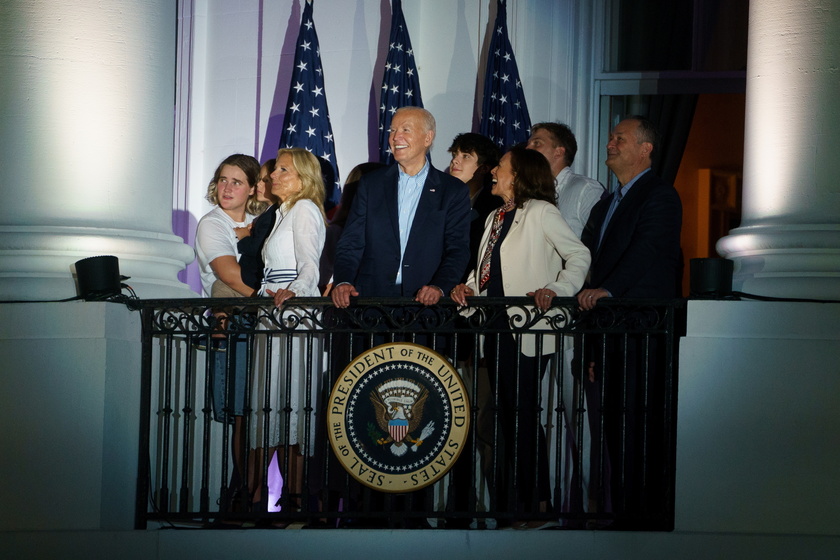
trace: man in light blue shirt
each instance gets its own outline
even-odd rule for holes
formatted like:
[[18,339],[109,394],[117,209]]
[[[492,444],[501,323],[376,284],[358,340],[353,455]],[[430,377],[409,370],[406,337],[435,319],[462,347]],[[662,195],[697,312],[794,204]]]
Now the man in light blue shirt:
[[469,191],[464,183],[436,169],[429,164],[427,154],[435,136],[435,118],[423,108],[403,107],[396,111],[392,120],[389,143],[396,165],[369,173],[362,178],[348,220],[337,247],[332,298],[334,305],[340,308],[349,306],[351,296],[397,297],[410,296],[423,305],[434,305],[460,281],[469,257]]

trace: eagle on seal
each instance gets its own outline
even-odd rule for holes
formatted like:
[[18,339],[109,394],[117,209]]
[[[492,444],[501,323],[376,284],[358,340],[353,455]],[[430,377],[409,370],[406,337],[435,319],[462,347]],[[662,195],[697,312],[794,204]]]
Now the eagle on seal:
[[414,444],[412,449],[416,451],[418,446],[422,444],[424,438],[431,434],[433,427],[432,421],[423,430],[420,437],[416,439],[410,434],[417,430],[422,420],[424,406],[428,397],[428,390],[412,380],[401,378],[395,378],[382,383],[369,395],[375,410],[376,420],[380,428],[387,433],[387,437],[380,438],[375,442],[380,445],[391,443],[390,450],[395,456],[402,456],[407,452],[408,444]]

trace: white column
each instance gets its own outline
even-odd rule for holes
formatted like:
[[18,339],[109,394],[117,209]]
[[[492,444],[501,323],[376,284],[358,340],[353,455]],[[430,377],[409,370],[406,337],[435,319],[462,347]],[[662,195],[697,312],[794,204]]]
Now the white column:
[[767,296],[840,299],[840,156],[837,152],[840,138],[840,0],[751,0],[750,6],[746,112],[744,190],[741,226],[719,241],[718,252],[736,262],[733,285],[734,290]]
[[176,4],[168,0],[77,0],[73,2],[54,2],[43,0],[5,0],[0,9],[0,66],[3,70],[3,85],[0,89],[0,168],[3,174],[2,199],[0,206],[0,300],[56,300],[76,295],[73,263],[84,257],[109,254],[119,257],[121,274],[133,277],[128,283],[143,297],[191,297],[192,292],[175,277],[193,257],[193,250],[172,234],[173,116],[176,46]]

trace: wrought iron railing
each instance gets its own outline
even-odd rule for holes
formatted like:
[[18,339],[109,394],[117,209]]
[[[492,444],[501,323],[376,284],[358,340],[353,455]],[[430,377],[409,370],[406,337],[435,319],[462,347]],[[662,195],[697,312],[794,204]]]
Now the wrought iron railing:
[[[573,298],[557,298],[547,313],[534,309],[532,298],[472,298],[463,310],[449,300],[428,308],[409,300],[357,298],[348,309],[336,310],[327,298],[297,298],[278,312],[268,299],[143,300],[133,303],[143,314],[142,403],[136,525],[143,529],[151,522],[200,527],[228,524],[237,526],[424,527],[492,528],[512,525],[667,530],[673,527],[676,397],[678,341],[684,324],[682,301],[603,299],[592,312],[580,312]],[[384,492],[366,485],[367,467],[348,465],[331,445],[330,393],[344,370],[357,356],[382,343],[417,343],[457,369],[469,401],[469,425],[451,469],[434,483],[414,492]],[[419,424],[401,444],[382,416],[358,437],[361,449],[384,449],[389,440],[395,462],[414,460],[433,426],[418,436]],[[401,394],[403,404],[423,399]],[[392,467],[410,471],[410,461]],[[376,408],[369,398],[359,408]],[[539,469],[548,463],[547,478]]]

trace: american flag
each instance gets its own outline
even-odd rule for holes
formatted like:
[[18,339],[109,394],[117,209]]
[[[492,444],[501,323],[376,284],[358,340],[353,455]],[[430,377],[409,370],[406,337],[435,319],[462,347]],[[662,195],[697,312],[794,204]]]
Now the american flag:
[[380,100],[379,136],[380,150],[380,161],[389,164],[393,162],[388,142],[389,132],[392,117],[396,110],[404,106],[414,106],[423,107],[417,71],[408,31],[401,7],[401,0],[392,0],[392,16],[389,43],[389,51],[387,56]]
[[488,137],[503,149],[528,140],[531,124],[515,58],[508,38],[506,4],[504,0],[497,0],[497,13],[489,49],[483,99],[480,128],[480,133]]
[[295,54],[295,66],[291,80],[284,121],[284,128],[278,148],[304,148],[328,162],[333,169],[335,184],[326,185],[326,203],[327,209],[340,199],[339,178],[334,141],[327,104],[318,38],[313,21],[313,11],[312,0],[307,0],[303,12]]

